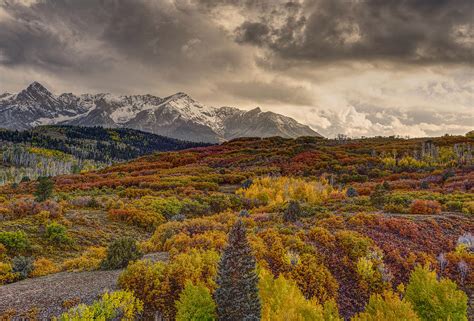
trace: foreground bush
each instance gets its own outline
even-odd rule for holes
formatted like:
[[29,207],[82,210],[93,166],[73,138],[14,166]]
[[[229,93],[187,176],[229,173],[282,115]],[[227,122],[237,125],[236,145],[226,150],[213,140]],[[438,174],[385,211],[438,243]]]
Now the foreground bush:
[[101,264],[101,268],[106,270],[117,269],[123,268],[127,266],[130,261],[134,261],[140,259],[143,255],[140,251],[135,240],[130,238],[121,238],[116,240],[110,244],[107,250],[107,256]]
[[141,260],[131,263],[127,268],[119,277],[119,286],[126,290],[133,291],[136,296],[144,302],[146,311],[158,311],[167,319],[173,320],[176,315],[176,309],[175,302],[177,301],[187,282],[204,286],[212,293],[216,288],[215,278],[217,271],[217,264],[219,257],[217,253],[213,251],[199,251],[193,249],[187,253],[183,253],[173,257],[170,263],[166,264],[162,262],[153,263],[147,260]]
[[60,321],[78,321],[101,320],[115,320],[119,318],[124,321],[131,321],[136,319],[139,314],[143,311],[143,303],[130,292],[124,291],[117,291],[115,292],[107,293],[103,294],[102,298],[90,305],[81,304],[65,313],[58,318],[54,318],[53,320]]
[[420,320],[416,313],[413,311],[413,307],[410,303],[400,299],[398,295],[390,291],[386,291],[381,295],[377,294],[371,295],[368,303],[365,308],[364,312],[360,313],[350,320],[355,321],[391,321],[395,320],[414,321]]
[[304,321],[343,320],[339,318],[336,304],[332,301],[327,301],[323,308],[315,299],[307,300],[293,281],[285,279],[282,275],[275,279],[271,273],[265,270],[260,271],[259,292],[262,303],[262,315],[261,320],[266,321],[280,321],[295,320]]
[[436,273],[418,265],[411,274],[406,288],[405,299],[411,303],[418,316],[423,320],[450,320],[454,321],[459,320],[467,320],[467,296],[463,291],[459,290],[454,282],[448,279],[442,279],[438,281]]
[[208,321],[213,321],[217,319],[216,314],[216,306],[208,289],[201,285],[194,285],[190,282],[187,282],[185,288],[180,294],[179,299],[176,303],[176,321],[187,321],[191,320]]

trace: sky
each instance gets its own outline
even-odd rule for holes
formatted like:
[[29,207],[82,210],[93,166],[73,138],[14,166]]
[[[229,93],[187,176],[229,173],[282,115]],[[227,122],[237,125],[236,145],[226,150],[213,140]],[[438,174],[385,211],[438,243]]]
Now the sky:
[[0,0],[0,92],[17,92],[33,81],[38,81],[55,93],[70,92],[77,93],[153,94],[162,97],[183,91],[202,103],[213,106],[233,106],[245,109],[258,107],[292,117],[328,137],[343,134],[354,136],[397,135],[414,137],[450,134],[464,134],[474,128],[474,1],[468,0],[208,0]]

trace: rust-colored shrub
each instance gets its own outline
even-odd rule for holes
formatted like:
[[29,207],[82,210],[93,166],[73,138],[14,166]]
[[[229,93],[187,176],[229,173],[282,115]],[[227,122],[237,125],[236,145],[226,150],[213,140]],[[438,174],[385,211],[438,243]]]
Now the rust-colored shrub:
[[410,213],[413,214],[425,214],[429,215],[442,213],[441,212],[441,206],[439,202],[438,201],[430,200],[421,200],[417,199],[419,200],[414,200],[411,204],[410,209]]

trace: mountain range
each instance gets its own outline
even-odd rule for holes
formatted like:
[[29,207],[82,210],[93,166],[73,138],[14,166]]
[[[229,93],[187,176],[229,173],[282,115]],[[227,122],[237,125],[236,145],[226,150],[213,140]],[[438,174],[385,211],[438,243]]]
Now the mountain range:
[[264,137],[279,136],[287,138],[293,138],[301,136],[309,136],[322,137],[319,133],[289,117],[271,112],[265,112],[258,108],[247,111],[232,107],[212,107],[204,105],[182,92],[163,98],[151,95],[130,95],[118,96],[104,93],[75,95],[71,93],[64,93],[58,96],[52,93],[38,82],[34,82],[25,89],[15,94],[5,93],[0,95],[0,127],[12,130],[26,130],[37,126],[54,124],[84,126],[100,126],[108,128],[129,128],[184,140],[198,142],[217,143],[239,137]]

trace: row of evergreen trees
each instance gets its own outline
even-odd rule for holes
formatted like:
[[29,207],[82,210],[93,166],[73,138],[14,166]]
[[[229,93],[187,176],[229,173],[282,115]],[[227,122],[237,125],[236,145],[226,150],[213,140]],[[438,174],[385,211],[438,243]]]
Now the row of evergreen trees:
[[189,142],[135,130],[124,128],[114,129],[99,127],[89,127],[58,125],[53,125],[49,126],[42,126],[24,131],[20,131],[0,130],[0,141],[9,142],[16,144],[25,144],[31,146],[61,151],[74,156],[80,159],[89,159],[106,163],[131,159],[158,151],[167,151],[178,150],[195,147],[207,146],[208,144]]

